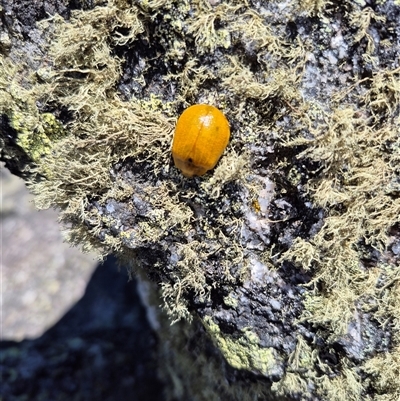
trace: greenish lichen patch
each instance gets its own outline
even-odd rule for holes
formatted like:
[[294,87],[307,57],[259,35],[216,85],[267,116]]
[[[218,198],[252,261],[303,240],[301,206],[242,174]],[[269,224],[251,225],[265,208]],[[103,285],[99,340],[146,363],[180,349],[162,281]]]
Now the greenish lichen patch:
[[224,304],[227,306],[235,309],[238,305],[238,299],[233,296],[228,296],[224,297]]
[[245,330],[241,333],[239,338],[233,338],[228,335],[222,333],[218,325],[214,323],[210,317],[205,317],[203,321],[208,331],[224,356],[230,365],[238,369],[242,369],[256,372],[268,377],[272,377],[281,376],[283,372],[282,362],[273,348],[264,348],[260,345],[258,337],[256,333],[252,332],[250,328]]
[[[40,160],[50,152],[54,144],[67,134],[63,126],[52,113],[41,112],[36,104],[37,94],[35,85],[36,81],[34,74],[30,75],[26,74],[24,65],[17,67],[8,59],[0,55],[0,109],[2,113],[7,116],[10,126],[17,134],[16,142],[25,152],[30,159],[36,163],[40,163]],[[41,90],[50,90],[50,86],[45,85]]]
[[[10,125],[18,134],[17,143],[24,149],[34,162],[38,163],[41,159],[51,152],[54,143],[61,139],[66,133],[63,127],[52,114],[46,113],[38,114],[36,121],[30,121],[26,114],[17,112],[11,114]],[[46,175],[50,174],[49,170]]]

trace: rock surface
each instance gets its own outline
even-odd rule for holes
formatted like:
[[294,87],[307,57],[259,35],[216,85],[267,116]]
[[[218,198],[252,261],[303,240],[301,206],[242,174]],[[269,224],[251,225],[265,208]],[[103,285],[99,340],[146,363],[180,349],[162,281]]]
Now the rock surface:
[[[60,207],[60,220],[68,227],[68,241],[99,253],[114,252],[129,268],[142,276],[141,294],[147,305],[149,318],[160,339],[160,376],[167,382],[166,399],[216,400],[220,399],[367,400],[388,401],[399,397],[398,370],[388,366],[399,366],[399,232],[400,86],[398,0],[359,2],[290,1],[286,2],[131,1],[107,1],[37,4],[29,15],[19,2],[4,2],[0,88],[2,158],[9,169],[27,179],[39,208]],[[222,109],[230,122],[232,135],[226,151],[215,169],[205,176],[187,180],[174,168],[169,151],[175,119],[186,106],[195,103],[210,103]],[[157,311],[158,290],[169,319]]]

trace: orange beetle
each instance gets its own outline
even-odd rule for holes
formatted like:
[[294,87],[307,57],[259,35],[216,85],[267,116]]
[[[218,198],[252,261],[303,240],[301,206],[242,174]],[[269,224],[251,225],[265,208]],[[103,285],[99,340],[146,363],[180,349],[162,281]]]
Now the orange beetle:
[[181,170],[182,174],[187,177],[200,176],[204,174],[215,166],[227,146],[230,136],[230,129],[229,124],[225,116],[220,110],[213,106],[205,104],[198,104],[189,107],[182,113],[177,122],[172,147],[172,155],[176,167]]

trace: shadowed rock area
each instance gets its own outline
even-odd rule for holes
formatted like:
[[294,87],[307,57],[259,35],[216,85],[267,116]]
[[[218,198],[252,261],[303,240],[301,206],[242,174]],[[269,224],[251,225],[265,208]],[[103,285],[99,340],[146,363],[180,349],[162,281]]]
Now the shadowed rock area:
[[109,257],[104,264],[97,267],[88,284],[84,295],[59,321],[39,338],[20,342],[6,341],[0,342],[1,354],[0,368],[2,382],[0,396],[3,400],[13,401],[24,400],[103,400],[107,401],[122,400],[145,400],[154,401],[163,400],[161,381],[157,378],[156,339],[146,319],[145,311],[137,294],[135,280],[129,282],[126,274],[119,272],[113,257]]

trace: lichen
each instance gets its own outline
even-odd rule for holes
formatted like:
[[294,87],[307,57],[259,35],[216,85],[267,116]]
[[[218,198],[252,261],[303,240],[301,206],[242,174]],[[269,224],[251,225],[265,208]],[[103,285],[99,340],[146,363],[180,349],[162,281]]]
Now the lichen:
[[273,348],[265,348],[261,347],[258,336],[248,328],[241,333],[239,338],[234,339],[227,335],[222,334],[218,325],[213,322],[210,317],[206,317],[203,321],[208,331],[229,364],[235,368],[247,370],[259,373],[266,376],[278,376],[282,374],[282,363]]
[[[45,62],[37,68],[15,62],[22,56],[0,57],[0,111],[17,135],[16,142],[34,162],[31,167],[36,173],[30,184],[38,208],[60,207],[60,218],[69,228],[67,239],[85,249],[97,248],[100,254],[114,252],[159,284],[163,305],[173,323],[199,315],[229,365],[249,373],[279,380],[272,388],[278,395],[327,399],[366,399],[373,390],[396,398],[400,387],[382,367],[385,361],[397,361],[399,340],[398,255],[390,248],[399,241],[399,124],[400,91],[398,59],[397,4],[391,1],[371,7],[362,1],[337,4],[321,1],[256,4],[243,1],[225,2],[139,1],[131,3],[114,0],[73,11],[68,22],[57,16],[41,22],[37,29],[50,32]],[[171,163],[170,146],[177,115],[192,103],[209,103],[224,109],[233,131],[228,148],[216,168],[201,178],[186,181]]]
[[[18,134],[17,142],[26,152],[34,162],[39,163],[41,158],[50,153],[55,143],[65,135],[65,131],[60,122],[50,113],[45,113],[39,114],[37,119],[32,123],[27,119],[25,114],[15,112],[11,114],[10,125]],[[47,170],[47,175],[51,174],[51,172]]]

